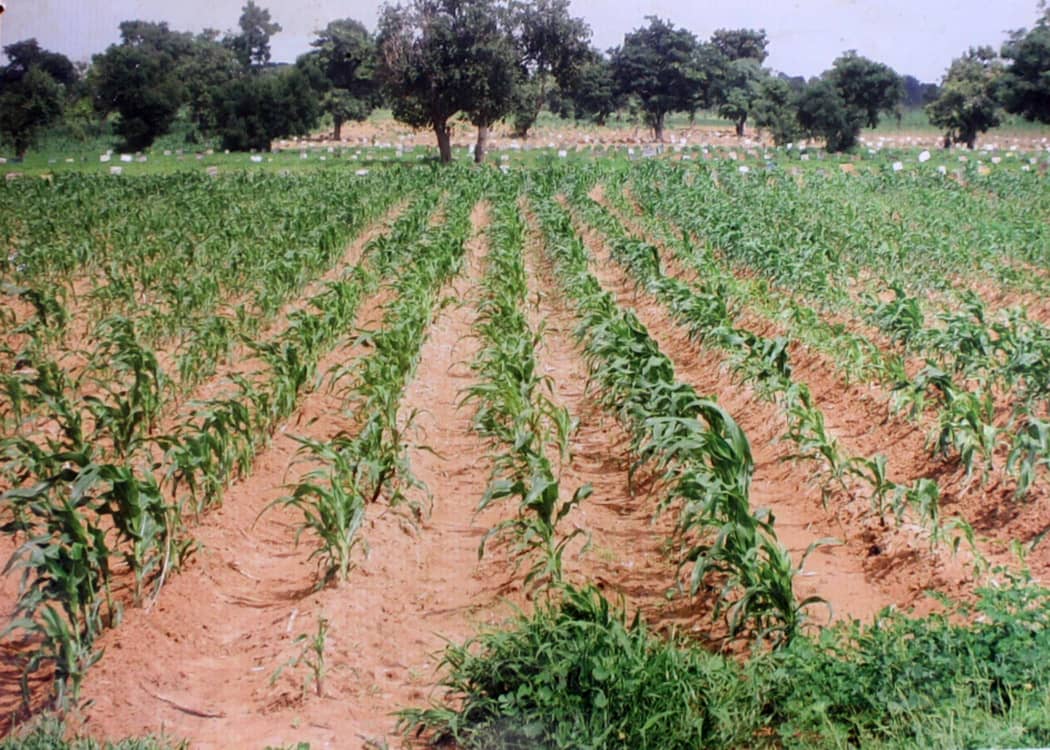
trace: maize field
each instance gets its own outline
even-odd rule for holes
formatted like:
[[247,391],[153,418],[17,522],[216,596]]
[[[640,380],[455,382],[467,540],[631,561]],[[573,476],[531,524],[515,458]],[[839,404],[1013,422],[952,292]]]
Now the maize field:
[[551,154],[496,169],[389,163],[361,171],[339,164],[297,172],[112,176],[70,173],[0,183],[0,552],[3,561],[0,717],[8,734],[34,716],[56,715],[103,739],[156,734],[197,747],[380,746],[403,737],[466,748],[946,746],[1050,741],[1050,592],[1043,588],[1050,564],[1050,318],[1050,182],[1038,168],[895,169],[881,155],[852,170],[817,161],[795,167],[781,151],[745,167],[734,157],[556,158]]

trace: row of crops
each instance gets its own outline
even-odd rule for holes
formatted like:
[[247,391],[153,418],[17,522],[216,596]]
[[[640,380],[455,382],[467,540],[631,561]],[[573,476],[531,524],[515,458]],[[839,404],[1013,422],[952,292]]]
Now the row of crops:
[[[654,170],[632,189],[649,224],[688,240],[675,246],[675,253],[708,279],[721,278],[729,298],[771,320],[782,321],[786,335],[824,353],[846,380],[879,386],[892,393],[889,410],[926,426],[931,456],[962,462],[968,476],[1011,482],[1019,501],[1038,488],[1037,478],[1047,464],[1046,384],[1050,331],[1038,312],[1030,314],[1023,302],[1025,291],[1043,297],[1046,279],[1039,253],[1047,245],[1044,221],[1032,221],[1031,210],[1010,209],[1013,204],[1029,205],[1011,176],[1000,175],[986,184],[962,186],[942,179],[939,192],[922,180],[913,188],[889,190],[875,178],[840,178],[804,187],[781,184],[782,204],[768,196],[756,219],[744,218],[770,183],[751,191],[731,209],[724,196],[747,188],[721,176],[722,188],[710,189],[712,174],[694,177],[698,190],[677,190]],[[1023,301],[999,305],[983,298],[990,269],[1001,270],[993,285],[1008,300],[1014,295]],[[850,221],[860,212],[882,215],[882,221]],[[689,240],[705,249],[690,249]]]
[[[0,187],[0,230],[7,254],[0,404],[2,529],[14,551],[7,569],[22,579],[7,635],[22,637],[27,703],[34,674],[53,676],[52,706],[75,706],[84,672],[100,657],[94,642],[129,607],[151,603],[192,552],[196,519],[222,504],[226,487],[250,474],[257,456],[315,388],[338,394],[345,428],[324,439],[300,439],[300,461],[310,467],[278,502],[300,517],[296,537],[318,560],[317,586],[352,584],[370,513],[379,506],[418,520],[428,508],[408,501],[410,414],[402,403],[444,288],[461,271],[474,214],[487,214],[486,253],[473,334],[481,342],[462,401],[490,452],[493,476],[477,510],[499,507],[501,518],[481,543],[509,548],[538,607],[504,629],[449,649],[444,660],[450,703],[403,713],[403,726],[470,747],[667,747],[896,743],[924,745],[1048,741],[1045,624],[1050,608],[1047,592],[1021,577],[941,616],[916,621],[896,613],[874,623],[813,630],[813,599],[799,600],[793,583],[800,564],[778,540],[772,512],[752,504],[753,446],[717,392],[701,393],[677,374],[659,339],[594,273],[603,252],[694,341],[700,354],[726,361],[725,389],[748,387],[781,411],[797,471],[821,480],[825,498],[866,496],[874,516],[923,521],[933,546],[961,531],[980,558],[981,543],[966,516],[942,517],[945,476],[966,475],[965,492],[999,502],[987,486],[1002,483],[1018,507],[1043,502],[1050,446],[1046,325],[1022,301],[1045,291],[1047,186],[1034,174],[995,174],[963,183],[937,176],[751,175],[711,165],[651,161],[515,171],[393,169],[362,178],[337,170],[290,176],[20,180]],[[723,624],[721,639],[752,655],[741,660],[708,651],[709,644],[660,640],[619,605],[565,572],[564,555],[587,530],[572,521],[594,490],[561,481],[577,420],[557,399],[537,356],[545,331],[527,316],[526,237],[532,234],[573,317],[589,393],[630,435],[631,474],[658,476],[659,500],[644,511],[670,517],[666,581]],[[888,419],[910,420],[929,431],[929,473],[905,475],[884,454],[853,455],[829,426],[818,395],[792,362],[801,350],[820,352],[842,381],[884,390]],[[355,330],[360,313],[377,304],[383,312],[376,331]],[[357,258],[346,264],[346,245],[368,232]],[[988,283],[1005,295],[987,301]]]
[[[255,321],[242,329],[201,298],[195,316],[184,316],[175,337],[151,337],[140,321],[162,315],[140,306],[114,316],[107,311],[106,279],[122,273],[134,279],[135,295],[147,296],[176,272],[156,273],[152,261],[167,265],[171,260],[158,250],[144,256],[135,242],[125,243],[123,253],[78,256],[68,244],[85,242],[52,221],[26,219],[7,239],[24,263],[12,272],[10,316],[19,316],[18,302],[29,297],[35,304],[5,340],[3,384],[4,530],[17,546],[6,568],[22,577],[10,630],[21,630],[31,644],[24,674],[53,669],[56,706],[74,701],[85,670],[98,658],[93,644],[102,629],[118,621],[122,608],[156,599],[164,582],[193,550],[192,520],[222,503],[225,486],[250,472],[255,458],[312,385],[320,358],[350,332],[360,301],[405,262],[411,239],[424,233],[435,198],[421,198],[400,216],[388,235],[367,244],[363,254],[367,262],[349,269],[337,267],[349,239],[383,214],[405,187],[400,179],[372,185],[331,181],[330,196],[339,209],[319,210],[305,226],[297,203],[304,197],[279,180],[251,180],[240,185],[240,202],[249,206],[252,192],[286,204],[266,206],[274,232],[260,239],[249,222],[229,232],[228,252],[204,255],[198,223],[181,224],[163,212],[143,215],[138,237],[165,233],[172,247],[185,254],[179,273],[188,289],[229,282],[231,289],[255,294],[255,304],[237,317]],[[223,340],[208,351],[209,366],[184,379],[160,364],[163,358],[182,370],[181,344],[217,334]],[[65,299],[54,274],[91,275],[100,262],[117,269],[109,276],[97,278],[84,303]],[[112,203],[111,184],[76,180],[50,188],[60,195],[73,191],[86,214],[86,202]],[[279,326],[266,326],[279,311],[259,303],[278,288],[285,305],[330,265],[338,272],[308,291],[304,303],[287,307]],[[65,311],[74,303],[89,322],[77,349],[63,341],[64,329],[78,324]],[[165,188],[194,198],[220,212],[224,205],[202,185],[188,188],[179,181]],[[115,215],[113,228],[104,216],[92,216],[99,236],[119,236],[126,217]],[[30,250],[50,243],[63,250],[34,259]],[[206,388],[194,389],[220,367],[224,373]],[[33,195],[5,196],[35,207]],[[235,248],[252,249],[245,258]]]
[[[704,347],[729,352],[731,379],[750,384],[785,410],[798,461],[823,463],[821,471],[843,486],[864,483],[873,497],[895,496],[898,514],[926,514],[936,524],[939,492],[933,472],[906,487],[889,480],[885,459],[844,456],[805,384],[794,380],[785,342],[768,341],[739,325],[727,287],[708,286],[706,266],[696,289],[663,271],[660,248],[633,237],[588,195],[595,181],[622,181],[622,175],[572,173],[531,176],[525,188],[528,222],[540,228],[549,262],[580,322],[576,333],[592,371],[588,387],[629,429],[638,470],[651,460],[664,472],[663,507],[679,519],[669,547],[672,565],[692,584],[689,591],[715,597],[715,614],[725,613],[729,635],[746,638],[754,650],[744,664],[699,650],[690,642],[664,642],[593,588],[562,585],[547,603],[506,629],[490,631],[445,653],[447,703],[402,713],[403,727],[468,747],[641,747],[836,746],[847,745],[946,747],[1045,742],[1046,694],[1030,682],[1048,613],[1046,591],[1018,579],[1004,588],[980,589],[976,609],[950,604],[947,614],[920,620],[889,612],[873,625],[839,625],[814,640],[802,626],[809,602],[797,602],[792,592],[793,563],[778,544],[769,518],[748,508],[747,487],[753,470],[746,438],[714,399],[700,399],[688,385],[675,382],[674,369],[634,314],[618,306],[593,275],[594,245],[584,240],[596,229],[613,248],[612,257]],[[542,550],[528,574],[557,575],[557,546],[540,542],[561,517],[557,509],[581,502],[578,488],[542,500],[541,492],[527,493],[530,483],[545,489],[557,482],[530,448],[513,481],[496,482],[498,492],[521,497],[513,527],[522,541],[519,549]],[[497,307],[505,324],[499,340],[527,341],[528,331],[505,295]],[[498,364],[498,350],[492,347],[482,361],[511,384],[537,382]],[[561,435],[553,430],[524,432],[520,422],[503,422],[504,444],[527,445],[520,435]],[[514,272],[498,251],[493,262],[511,300]],[[543,396],[516,402],[518,414],[542,414]],[[993,662],[995,675],[1009,674],[1004,688],[988,669]],[[564,437],[550,440],[560,450]]]

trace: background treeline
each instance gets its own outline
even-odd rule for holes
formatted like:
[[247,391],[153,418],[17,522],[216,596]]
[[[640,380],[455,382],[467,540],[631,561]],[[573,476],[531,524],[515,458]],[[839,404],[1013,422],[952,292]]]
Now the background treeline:
[[82,66],[57,53],[44,50],[32,39],[5,46],[8,64],[0,70],[0,138],[20,158],[48,128],[60,127],[75,137],[87,137],[109,126],[124,150],[143,150],[181,121],[188,142],[217,142],[229,150],[267,150],[274,138],[309,134],[327,113],[339,138],[343,122],[365,119],[376,107],[388,106],[399,121],[434,132],[443,161],[451,158],[451,126],[459,119],[477,128],[476,160],[483,160],[488,132],[496,122],[508,121],[517,136],[525,137],[544,107],[561,116],[602,123],[621,113],[643,120],[661,142],[667,115],[712,110],[732,123],[741,137],[749,124],[766,131],[777,144],[814,137],[836,152],[854,147],[863,126],[875,127],[881,117],[924,106],[931,123],[945,132],[945,145],[963,143],[972,148],[978,134],[998,125],[1005,111],[1033,120],[1050,123],[1050,9],[1045,9],[1033,28],[1013,32],[1001,49],[972,48],[952,62],[940,85],[926,84],[849,50],[818,78],[791,78],[765,68],[769,42],[763,30],[721,28],[706,40],[655,16],[625,36],[621,45],[604,53],[592,45],[589,25],[570,14],[568,0],[415,0],[383,7],[375,34],[353,19],[332,20],[311,43],[313,49],[291,65],[271,64],[270,38],[282,30],[267,10],[248,0],[235,31],[178,32],[161,23],[128,20],[120,25],[121,40]]

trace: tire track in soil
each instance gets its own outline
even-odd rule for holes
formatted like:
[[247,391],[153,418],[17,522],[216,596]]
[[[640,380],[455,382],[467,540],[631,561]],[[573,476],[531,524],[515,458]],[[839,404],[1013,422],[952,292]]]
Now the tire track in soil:
[[552,400],[580,421],[571,441],[571,458],[561,472],[561,491],[567,495],[586,483],[595,491],[562,522],[581,528],[590,536],[590,549],[581,553],[581,544],[572,544],[565,558],[566,580],[578,584],[591,582],[606,593],[624,597],[630,608],[638,608],[656,630],[706,631],[710,625],[709,612],[688,598],[669,601],[665,594],[675,584],[675,566],[663,550],[675,527],[670,514],[654,516],[658,503],[658,487],[644,477],[637,477],[633,494],[627,476],[633,460],[630,450],[630,436],[614,415],[607,412],[587,390],[589,370],[573,334],[577,321],[557,287],[552,268],[542,253],[542,241],[533,215],[529,216],[525,253],[528,300],[526,314],[533,332],[544,326],[542,345],[535,353],[539,372],[553,378]]
[[[474,634],[479,624],[499,622],[510,613],[502,602],[500,584],[508,565],[494,555],[477,564],[477,545],[489,526],[472,514],[489,480],[487,450],[472,430],[472,413],[458,407],[461,389],[469,385],[476,342],[470,336],[475,308],[463,304],[479,279],[485,209],[476,209],[467,268],[442,295],[448,301],[430,326],[417,373],[404,394],[402,415],[419,409],[413,428],[418,442],[410,451],[413,472],[432,492],[432,514],[417,528],[385,505],[373,507],[363,533],[370,549],[345,587],[310,592],[316,577],[307,539],[298,551],[293,547],[295,515],[276,508],[252,527],[257,512],[280,493],[297,445],[280,433],[250,480],[230,490],[227,505],[208,519],[197,564],[170,584],[153,612],[131,612],[122,627],[106,635],[107,655],[89,675],[84,695],[95,700],[85,729],[106,738],[163,729],[170,735],[187,737],[198,748],[253,747],[310,741],[314,747],[355,747],[369,739],[380,740],[394,730],[394,709],[427,703],[438,653],[447,639],[461,640]],[[324,697],[302,689],[309,669],[287,663],[303,650],[294,638],[316,633],[320,616],[328,619]],[[329,394],[316,394],[308,402],[303,431],[315,438],[334,434],[347,420]],[[382,309],[372,305],[359,325],[373,327],[381,321]],[[343,348],[325,361],[329,365],[364,353]],[[271,675],[284,664],[285,668],[274,682]]]
[[[957,459],[932,456],[927,447],[927,436],[938,431],[938,411],[932,405],[915,423],[890,413],[890,394],[879,384],[846,384],[836,373],[835,367],[826,355],[794,340],[789,347],[795,380],[806,382],[825,416],[828,432],[836,436],[849,455],[867,457],[882,453],[887,456],[891,480],[908,485],[920,478],[935,478],[941,490],[941,516],[959,515],[967,520],[978,534],[978,548],[993,565],[1016,566],[1017,560],[1010,548],[1013,539],[1029,543],[1050,528],[1047,522],[1050,494],[1044,483],[1034,485],[1026,502],[1013,500],[1013,483],[1005,474],[1006,454],[1000,450],[989,485],[983,487],[977,477],[968,482],[964,468]],[[870,503],[866,495],[852,499],[836,497],[853,531],[880,553],[869,558],[869,571],[876,574],[900,564],[892,550],[909,550],[906,556],[917,564],[924,563],[910,552],[916,549],[913,538],[919,530],[915,526],[882,528],[875,519],[867,517]],[[653,243],[661,252],[667,274],[691,285],[695,282],[694,274],[680,266],[671,249],[655,239],[647,238],[631,217],[625,217],[596,190],[591,197],[621,219],[630,233]],[[942,568],[940,589],[948,591],[967,590],[972,584],[971,576],[961,563],[942,550],[937,553]],[[785,334],[780,325],[745,309],[738,315],[738,324],[762,337],[774,337]],[[1050,574],[1050,545],[1038,546],[1025,559],[1034,576],[1045,580]],[[913,357],[907,369],[913,376],[925,363]],[[859,326],[858,322],[835,318],[833,322]],[[900,347],[880,344],[884,350],[899,351]],[[964,552],[963,559],[970,560],[970,553]]]
[[[723,358],[691,342],[686,331],[675,323],[665,308],[639,289],[612,257],[606,244],[597,233],[573,220],[591,255],[590,268],[605,290],[611,292],[621,306],[633,309],[663,352],[673,361],[678,377],[694,386],[698,393],[714,395],[739,423],[751,443],[755,466],[751,493],[752,507],[773,509],[778,540],[790,551],[796,566],[811,543],[824,538],[836,538],[844,543],[820,547],[807,559],[804,571],[795,578],[798,597],[821,596],[832,605],[833,618],[871,620],[880,609],[891,604],[906,606],[919,603],[923,591],[941,584],[939,570],[932,569],[922,541],[906,537],[901,549],[882,550],[885,557],[894,559],[889,570],[873,570],[869,560],[870,544],[858,536],[851,536],[848,529],[822,509],[820,490],[813,481],[813,473],[805,465],[785,460],[792,447],[779,439],[788,429],[780,408],[761,400],[749,386],[734,384],[724,368]],[[823,621],[824,611],[815,607],[812,614],[818,622]]]

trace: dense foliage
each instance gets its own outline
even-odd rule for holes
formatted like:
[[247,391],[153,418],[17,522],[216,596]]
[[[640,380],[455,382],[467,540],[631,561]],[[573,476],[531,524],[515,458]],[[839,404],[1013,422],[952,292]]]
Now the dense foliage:
[[1006,108],[1027,118],[1045,123],[1050,122],[1050,9],[1044,5],[1044,14],[1032,30],[1021,30],[1013,34],[1002,50],[1002,56],[1011,62],[1004,72],[1001,84],[1001,95]]
[[1001,69],[990,47],[969,50],[967,54],[954,60],[946,75],[938,98],[926,106],[931,124],[944,129],[946,142],[963,143],[971,150],[975,148],[977,135],[999,124],[1000,106],[995,95],[1001,74]]
[[705,75],[697,63],[698,43],[693,33],[656,17],[650,17],[648,25],[627,34],[622,45],[612,53],[613,73],[619,90],[636,98],[648,124],[653,129],[656,140],[663,142],[664,121],[668,113],[678,111],[692,111],[699,107]]
[[982,618],[966,625],[970,608],[952,604],[946,613],[921,620],[887,610],[872,625],[844,624],[771,653],[756,652],[745,663],[652,635],[638,616],[633,619],[593,588],[565,589],[559,602],[522,616],[507,630],[485,632],[467,644],[450,646],[443,657],[450,706],[402,712],[405,729],[425,729],[435,742],[451,738],[459,747],[507,750],[514,748],[635,748],[670,749],[760,747],[813,748],[853,747],[918,748],[1041,746],[1050,741],[1049,643],[1050,591],[1018,585],[982,591],[976,609]]
[[745,28],[716,30],[707,41],[656,16],[624,36],[623,43],[605,53],[591,46],[589,25],[571,14],[567,0],[416,0],[384,6],[375,34],[354,18],[335,19],[318,31],[309,51],[294,63],[306,78],[296,80],[271,61],[271,38],[282,30],[268,10],[248,0],[233,32],[206,30],[196,35],[170,29],[166,23],[132,20],[120,24],[121,40],[96,56],[85,72],[30,38],[7,46],[8,65],[0,69],[0,137],[21,157],[40,133],[64,121],[74,135],[105,130],[86,115],[86,101],[120,139],[119,148],[132,151],[148,148],[183,118],[187,140],[220,142],[227,148],[264,150],[276,138],[305,134],[318,126],[321,113],[330,118],[337,141],[345,122],[362,120],[384,102],[403,123],[435,132],[440,160],[451,161],[451,135],[457,120],[478,128],[474,159],[482,162],[491,126],[506,119],[517,137],[526,138],[544,106],[559,115],[603,123],[617,111],[643,120],[660,142],[668,114],[707,109],[730,121],[741,138],[750,120],[780,144],[804,137],[820,139],[830,151],[852,150],[862,127],[875,127],[882,116],[902,117],[904,109],[926,106],[933,124],[945,130],[946,142],[973,146],[978,134],[998,124],[1001,109],[1044,123],[1049,117],[1050,26],[1045,14],[1032,29],[1013,32],[997,57],[991,48],[972,50],[952,63],[940,86],[898,74],[885,65],[848,51],[817,79],[790,78],[764,67],[769,44],[765,31]]

